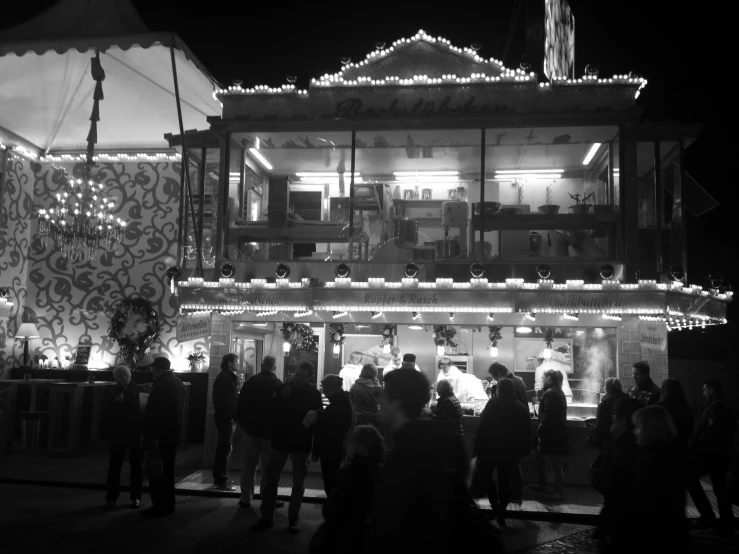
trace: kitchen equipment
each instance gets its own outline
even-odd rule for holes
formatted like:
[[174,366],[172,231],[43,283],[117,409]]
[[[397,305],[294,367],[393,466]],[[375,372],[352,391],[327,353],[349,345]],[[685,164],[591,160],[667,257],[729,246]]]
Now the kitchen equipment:
[[[449,239],[449,229],[454,228],[459,230],[458,248],[459,250],[456,255],[462,254],[466,256],[468,249],[468,206],[466,202],[458,201],[448,201],[442,203],[441,215],[445,241]],[[438,241],[436,241],[437,245],[437,257],[439,257],[439,250]],[[446,245],[442,250],[447,250]]]
[[394,241],[397,246],[402,247],[414,247],[418,242],[418,223],[416,220],[408,218],[395,219],[395,230]]
[[448,189],[448,199],[451,200],[457,200],[457,189],[455,188],[453,189]]
[[[490,217],[499,212],[501,207],[501,203],[497,202],[484,202],[484,214],[486,219]],[[473,218],[478,219],[480,218],[480,202],[475,202],[477,203],[473,203]]]
[[544,206],[540,206],[537,208],[540,214],[554,215],[558,213],[560,209],[560,205],[542,205]]
[[437,259],[447,259],[458,256],[460,253],[460,245],[458,240],[454,239],[441,239],[435,241],[435,250]]
[[426,200],[430,200],[432,197],[432,193],[431,189],[427,188],[426,188],[422,190],[422,199]]
[[501,208],[499,212],[505,215],[514,215],[520,213],[520,208],[506,207],[507,208]]
[[412,200],[413,198],[414,191],[411,189],[406,189],[404,190],[404,194],[403,196],[405,200]]
[[414,261],[434,261],[435,251],[434,247],[429,247],[425,246],[423,247],[416,247],[412,249]]

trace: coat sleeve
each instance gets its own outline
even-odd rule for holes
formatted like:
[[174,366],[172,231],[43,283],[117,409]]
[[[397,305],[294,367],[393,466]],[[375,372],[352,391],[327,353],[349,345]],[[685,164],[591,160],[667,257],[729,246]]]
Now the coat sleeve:
[[214,382],[212,396],[215,413],[221,415],[229,413],[226,387],[225,386],[226,384],[223,378],[223,373],[219,373]]

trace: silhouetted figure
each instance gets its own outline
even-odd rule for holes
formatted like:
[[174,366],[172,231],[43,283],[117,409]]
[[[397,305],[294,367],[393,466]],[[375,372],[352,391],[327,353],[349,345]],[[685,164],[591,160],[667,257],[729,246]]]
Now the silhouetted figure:
[[299,514],[305,489],[304,485],[313,441],[313,429],[305,426],[304,422],[307,412],[320,410],[322,406],[321,393],[309,383],[314,371],[314,365],[307,361],[300,364],[291,381],[283,385],[276,393],[274,402],[275,420],[265,486],[262,495],[261,519],[252,526],[252,531],[262,531],[273,526],[274,511],[277,500],[277,487],[286,462],[289,456],[292,464],[293,484],[288,513],[288,531],[298,532]]
[[113,370],[113,376],[116,386],[106,408],[105,416],[110,430],[110,449],[107,479],[106,509],[114,509],[120,490],[120,474],[126,452],[128,451],[130,468],[130,491],[131,507],[135,509],[139,507],[142,489],[141,417],[138,385],[132,382],[130,369],[124,365],[118,365]]
[[379,409],[378,398],[382,391],[378,378],[378,369],[372,364],[365,364],[360,373],[360,377],[352,386],[350,392],[356,415],[357,425],[363,425],[368,424],[377,425],[379,416]]
[[[495,362],[489,366],[488,371],[489,375],[497,382],[504,378],[512,380],[514,384],[515,396],[520,403],[528,409],[529,404],[526,390],[526,386],[522,378],[512,374],[508,368],[502,364]],[[496,396],[497,385],[493,385],[491,392],[491,396]]]
[[427,554],[439,554],[475,548],[486,548],[487,552],[500,552],[500,546],[491,527],[480,514],[466,487],[469,460],[462,438],[440,422],[420,417],[430,397],[430,385],[425,375],[412,369],[401,368],[393,371],[385,379],[385,385],[380,402],[380,418],[387,423],[393,434],[393,447],[387,457],[376,487],[368,534],[362,552],[390,554],[416,552]]
[[688,483],[688,490],[701,515],[700,523],[710,525],[715,522],[715,515],[700,484],[700,477],[707,475],[711,478],[712,487],[717,499],[720,520],[717,531],[733,533],[733,514],[727,490],[727,476],[733,457],[733,442],[737,425],[736,417],[725,401],[721,382],[716,379],[707,379],[703,387],[703,394],[708,404],[698,420],[690,447],[693,474]]
[[346,456],[347,441],[355,419],[353,406],[349,393],[342,389],[342,378],[336,375],[327,375],[321,382],[323,394],[329,399],[329,404],[326,408],[314,413],[316,417],[315,423],[313,453],[314,459],[320,458],[321,468],[325,493],[329,498],[333,491],[336,476],[343,460]]
[[[520,458],[528,454],[531,443],[531,421],[528,409],[519,402],[515,395],[515,385],[512,380],[504,378],[498,382],[497,395],[488,402],[481,415],[479,429],[475,440],[474,453],[477,458],[476,470],[481,479],[480,490],[486,490],[499,525],[505,526],[505,512],[510,500],[511,479],[513,472],[518,470]],[[498,492],[492,479],[493,473],[496,469],[499,487]]]
[[613,415],[616,404],[624,398],[629,397],[623,390],[621,382],[615,378],[608,378],[605,383],[605,389],[606,393],[601,400],[598,405],[596,413],[596,424],[594,429],[590,436],[590,441],[595,447],[602,448],[611,438],[611,427],[613,423]]
[[632,368],[632,378],[635,384],[629,391],[629,396],[637,399],[641,401],[643,406],[654,405],[658,403],[660,398],[661,393],[660,389],[652,380],[650,376],[650,366],[646,361],[641,361],[634,364]]
[[349,551],[359,551],[364,541],[366,530],[366,520],[371,511],[374,490],[381,464],[384,448],[383,437],[373,425],[359,425],[354,429],[351,439],[351,452],[348,463],[340,469],[336,477],[336,483],[333,493],[323,506],[324,522],[311,540],[309,554],[339,554]]
[[238,398],[237,411],[238,421],[242,430],[242,463],[240,508],[250,508],[254,495],[254,484],[256,469],[259,464],[261,475],[260,492],[263,496],[266,485],[266,471],[271,450],[272,434],[274,425],[273,398],[282,384],[275,374],[275,357],[267,356],[263,359],[261,372],[247,380],[242,387]]
[[[530,486],[533,490],[544,493],[544,499],[558,501],[564,500],[564,484],[563,463],[568,452],[568,440],[566,423],[567,419],[567,404],[565,396],[561,388],[560,374],[558,370],[547,370],[543,376],[543,384],[544,390],[539,407],[539,424],[537,432],[536,457],[538,484]],[[554,488],[552,492],[548,491],[546,480],[547,466],[551,467],[554,478]]]
[[232,491],[236,489],[228,482],[228,463],[232,452],[233,438],[237,416],[238,392],[238,380],[237,375],[239,359],[236,354],[230,353],[224,356],[221,363],[221,369],[213,384],[212,398],[214,407],[214,417],[218,438],[213,468],[214,486],[223,491]]
[[680,382],[673,378],[669,378],[664,380],[661,386],[661,394],[659,404],[669,412],[676,427],[678,434],[678,438],[682,443],[682,447],[687,447],[689,442],[693,435],[694,429],[694,419],[693,412],[686,399],[684,391]]
[[685,517],[685,496],[683,483],[684,453],[676,439],[677,432],[668,412],[660,406],[650,406],[640,410],[634,414],[636,445],[624,449],[613,461],[609,482],[606,491],[607,504],[603,524],[607,542],[616,553],[643,554],[657,552],[686,553],[691,551],[691,540]]
[[141,513],[148,516],[159,517],[173,514],[175,509],[175,494],[174,471],[176,456],[176,449],[180,445],[184,402],[185,398],[185,387],[181,380],[172,373],[169,359],[159,356],[153,361],[152,368],[154,380],[145,411],[143,428],[144,436],[144,448],[148,453],[147,468],[152,468],[156,465],[161,467],[160,475],[153,477],[149,476],[150,492],[153,506]]
[[449,428],[461,435],[464,435],[463,424],[463,414],[461,405],[454,393],[451,383],[444,379],[437,382],[436,391],[439,398],[433,412],[435,418],[447,424]]

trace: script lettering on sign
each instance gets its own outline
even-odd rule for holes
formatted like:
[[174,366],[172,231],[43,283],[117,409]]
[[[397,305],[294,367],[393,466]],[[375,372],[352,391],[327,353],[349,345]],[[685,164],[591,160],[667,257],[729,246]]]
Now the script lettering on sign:
[[662,322],[646,322],[642,321],[639,325],[639,329],[640,345],[643,347],[664,352],[667,348],[667,333],[666,324]]
[[212,317],[210,313],[206,315],[191,317],[178,317],[176,332],[176,338],[179,343],[206,337],[211,334],[211,325]]
[[243,293],[226,293],[223,297],[223,302],[227,304],[249,305],[260,306],[276,306],[280,305],[280,298],[275,295],[265,295],[248,292]]
[[579,308],[618,308],[622,307],[622,302],[621,298],[615,297],[592,297],[569,296],[565,297],[558,297],[549,299],[549,307],[557,309],[570,309],[575,310]]
[[372,293],[366,293],[364,296],[364,304],[379,307],[404,306],[430,306],[439,304],[438,299],[436,294],[427,294],[405,293],[394,294]]
[[399,99],[394,99],[386,107],[366,107],[360,98],[348,98],[338,103],[336,107],[336,117],[351,119],[389,117],[428,116],[490,115],[500,113],[511,113],[516,111],[505,105],[476,105],[474,95],[467,98],[463,104],[451,105],[452,98],[448,96],[438,103],[430,100],[420,99],[410,103],[401,105]]

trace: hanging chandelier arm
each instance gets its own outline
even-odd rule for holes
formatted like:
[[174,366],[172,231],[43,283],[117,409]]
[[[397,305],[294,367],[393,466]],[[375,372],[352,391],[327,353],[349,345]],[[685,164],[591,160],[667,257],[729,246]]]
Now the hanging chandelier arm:
[[184,129],[181,104],[177,74],[174,47],[170,46],[170,50],[176,102],[178,117],[178,121],[181,139],[182,153],[182,162],[185,167],[184,174],[186,186],[188,193],[188,199],[196,243],[197,257],[196,266],[200,277],[204,278],[202,254],[202,240],[197,225],[194,208],[192,200],[192,189],[190,181],[188,154]]

